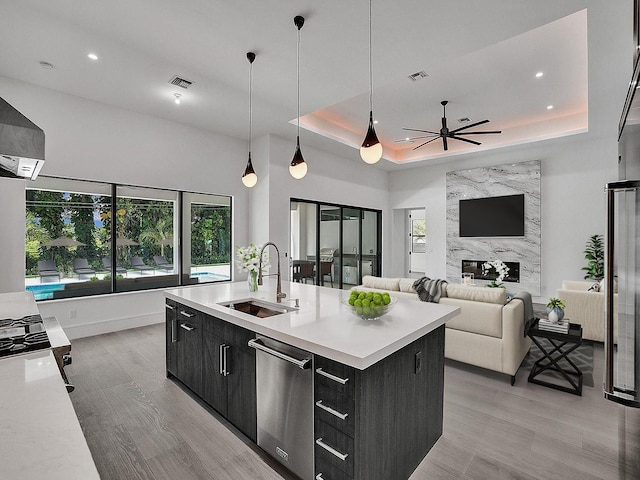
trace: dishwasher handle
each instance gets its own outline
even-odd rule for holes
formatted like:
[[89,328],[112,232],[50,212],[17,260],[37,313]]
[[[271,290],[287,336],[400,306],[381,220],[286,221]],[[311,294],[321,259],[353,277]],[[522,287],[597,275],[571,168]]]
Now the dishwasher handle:
[[261,342],[260,339],[252,339],[248,341],[248,346],[257,350],[259,350],[276,357],[286,361],[295,365],[301,369],[306,369],[310,367],[311,359],[309,358],[301,359],[297,359],[286,354],[268,347]]

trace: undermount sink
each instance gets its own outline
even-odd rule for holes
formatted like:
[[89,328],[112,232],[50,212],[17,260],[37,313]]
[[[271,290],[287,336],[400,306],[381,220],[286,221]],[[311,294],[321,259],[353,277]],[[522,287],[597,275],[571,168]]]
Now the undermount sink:
[[218,303],[219,305],[260,318],[264,318],[287,313],[299,310],[293,307],[278,304],[256,299],[243,299]]

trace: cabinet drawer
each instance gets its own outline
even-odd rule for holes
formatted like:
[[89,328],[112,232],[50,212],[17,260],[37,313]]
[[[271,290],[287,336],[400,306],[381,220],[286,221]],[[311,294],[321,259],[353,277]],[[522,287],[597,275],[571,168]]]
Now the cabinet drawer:
[[315,392],[315,414],[316,418],[323,422],[352,437],[354,436],[355,428],[355,410],[353,398],[347,395],[342,394],[335,390],[322,385],[317,385]]
[[185,323],[194,322],[199,320],[201,314],[196,310],[187,306],[178,303],[176,306],[176,314],[178,322],[179,323],[187,322]]
[[321,421],[314,422],[316,426],[315,441],[315,455],[316,461],[327,463],[347,474],[353,477],[354,457],[354,442],[352,438],[327,424]]
[[355,369],[340,363],[322,357],[316,356],[315,363],[315,379],[316,385],[322,385],[335,390],[344,395],[353,396],[355,379]]
[[346,473],[336,468],[329,463],[321,459],[316,461],[315,472],[315,479],[320,480],[352,480],[352,477]]

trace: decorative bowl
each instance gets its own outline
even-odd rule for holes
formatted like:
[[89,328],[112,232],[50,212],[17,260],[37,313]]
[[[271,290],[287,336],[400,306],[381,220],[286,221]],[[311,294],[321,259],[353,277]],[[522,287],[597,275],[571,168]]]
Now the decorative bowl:
[[386,305],[359,306],[349,305],[349,296],[347,296],[342,298],[342,303],[348,308],[350,312],[364,320],[376,320],[390,311],[394,307],[397,302],[397,298],[391,297],[390,302]]

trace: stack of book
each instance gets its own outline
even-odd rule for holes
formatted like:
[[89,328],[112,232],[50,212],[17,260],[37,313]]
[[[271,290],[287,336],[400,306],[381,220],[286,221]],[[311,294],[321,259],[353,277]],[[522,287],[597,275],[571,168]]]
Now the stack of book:
[[549,331],[566,334],[568,333],[570,324],[568,320],[564,319],[556,323],[551,322],[547,319],[541,318],[538,323],[538,328],[541,330]]

